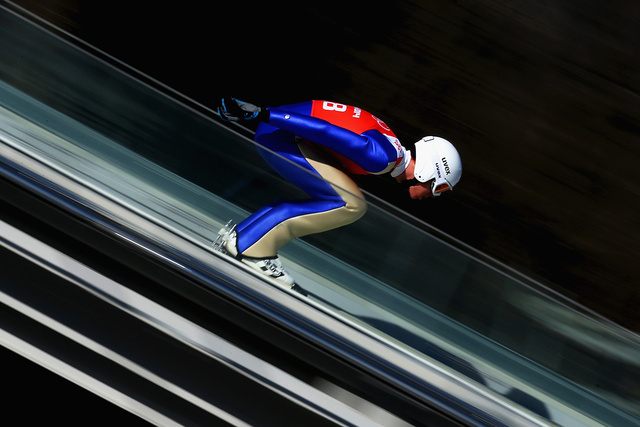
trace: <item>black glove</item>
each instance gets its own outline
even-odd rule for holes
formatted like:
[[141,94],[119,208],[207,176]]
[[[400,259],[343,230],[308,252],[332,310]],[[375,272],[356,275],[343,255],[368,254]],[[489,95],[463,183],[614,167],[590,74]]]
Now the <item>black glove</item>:
[[249,103],[244,102],[230,97],[226,97],[221,100],[221,104],[218,108],[218,112],[221,118],[226,121],[233,121],[235,122],[243,120],[251,121],[250,120],[268,121],[269,112],[266,108],[264,109]]

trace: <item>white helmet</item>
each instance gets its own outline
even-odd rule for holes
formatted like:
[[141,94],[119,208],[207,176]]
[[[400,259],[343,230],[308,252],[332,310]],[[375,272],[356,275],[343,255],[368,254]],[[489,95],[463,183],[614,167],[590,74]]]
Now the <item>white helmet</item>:
[[420,182],[426,182],[434,178],[432,186],[432,193],[436,196],[448,189],[453,189],[460,179],[462,172],[462,168],[460,156],[454,146],[447,140],[439,137],[431,136],[427,136],[415,143],[415,148],[416,154],[414,176]]

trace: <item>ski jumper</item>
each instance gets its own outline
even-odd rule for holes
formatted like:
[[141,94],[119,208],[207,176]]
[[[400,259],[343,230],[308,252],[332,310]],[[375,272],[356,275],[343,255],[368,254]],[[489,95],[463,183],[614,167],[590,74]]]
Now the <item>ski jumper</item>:
[[360,108],[327,101],[312,101],[303,103],[269,108],[269,123],[259,123],[255,136],[261,156],[283,177],[307,193],[310,198],[302,200],[278,200],[260,209],[237,225],[238,250],[242,255],[256,258],[275,257],[280,248],[295,238],[332,229],[352,223],[364,215],[366,211],[366,203],[360,190],[349,174],[381,174],[389,172],[402,162],[405,152],[395,135],[384,122]]

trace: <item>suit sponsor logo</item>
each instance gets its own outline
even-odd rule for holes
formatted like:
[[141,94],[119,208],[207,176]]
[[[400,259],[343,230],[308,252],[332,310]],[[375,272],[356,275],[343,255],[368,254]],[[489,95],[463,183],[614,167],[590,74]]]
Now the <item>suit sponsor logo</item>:
[[377,122],[380,127],[387,131],[391,131],[391,129],[380,119],[373,115],[370,116]]

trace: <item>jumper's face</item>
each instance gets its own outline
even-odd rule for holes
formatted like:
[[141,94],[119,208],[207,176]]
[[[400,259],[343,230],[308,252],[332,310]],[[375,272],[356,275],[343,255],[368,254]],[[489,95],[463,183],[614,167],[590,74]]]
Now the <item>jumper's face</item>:
[[431,181],[425,183],[421,183],[417,181],[418,180],[412,180],[411,183],[413,184],[413,181],[415,181],[416,185],[411,185],[410,185],[409,190],[410,198],[420,200],[427,198],[435,197],[432,191]]
[[447,184],[441,184],[436,187],[435,184],[435,179],[433,179],[423,183],[418,181],[414,176],[415,160],[412,158],[406,170],[395,178],[397,182],[402,183],[404,186],[409,188],[410,198],[420,200],[433,197],[451,189],[451,187]]
[[410,179],[402,182],[403,186],[408,188],[409,194],[412,199],[421,200],[427,198],[435,197],[433,190],[433,180],[423,183],[420,182],[415,179]]

